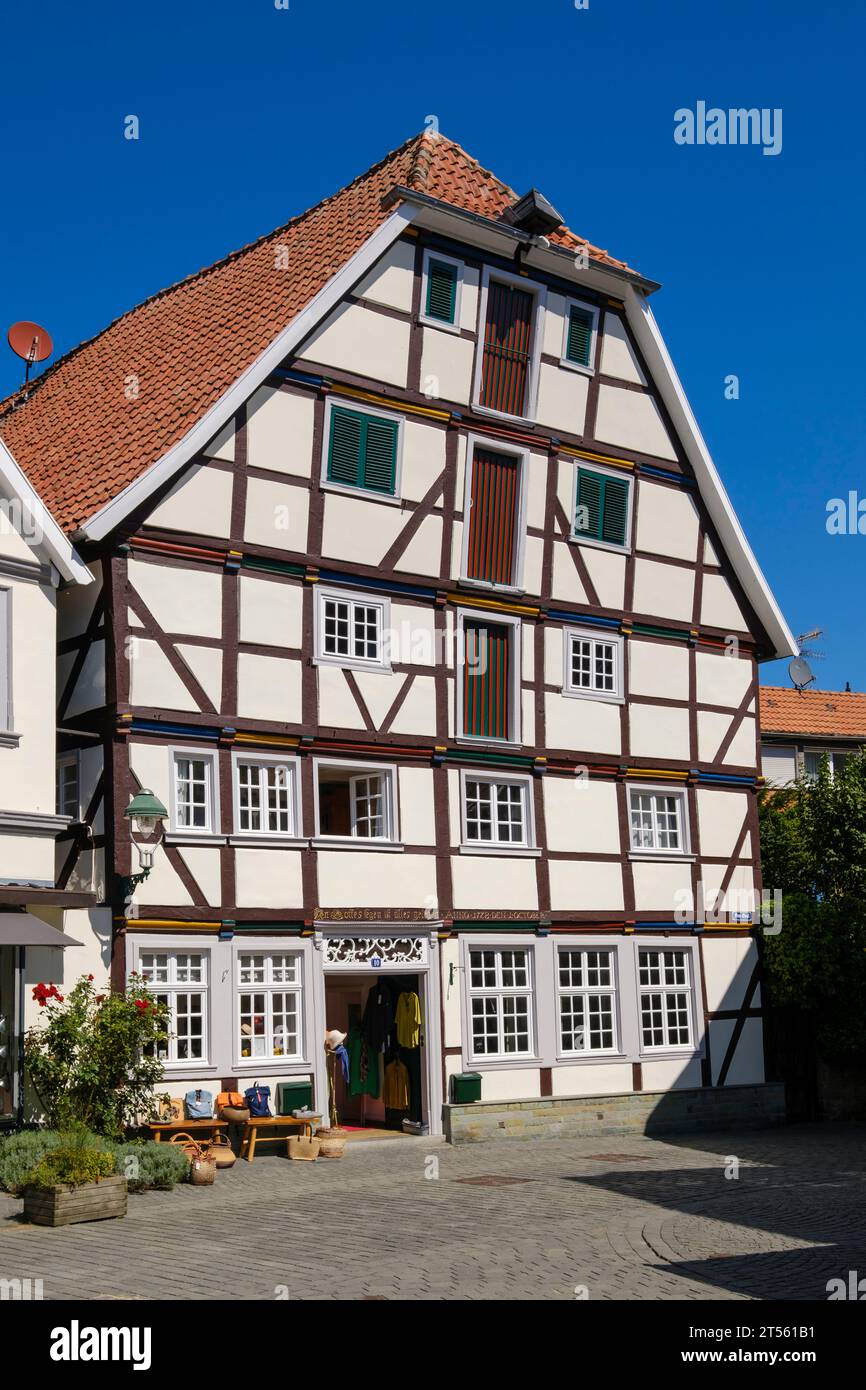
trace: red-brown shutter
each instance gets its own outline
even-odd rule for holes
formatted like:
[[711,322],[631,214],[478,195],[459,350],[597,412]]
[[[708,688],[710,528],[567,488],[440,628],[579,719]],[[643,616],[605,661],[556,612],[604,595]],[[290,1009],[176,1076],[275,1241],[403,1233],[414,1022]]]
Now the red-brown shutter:
[[467,553],[467,578],[507,585],[514,583],[518,488],[520,463],[517,458],[478,447],[474,454],[471,479],[471,504]]
[[510,730],[510,675],[509,664],[511,631],[510,627],[472,621],[467,621],[464,626],[463,717],[463,734],[474,737],[508,739]]
[[496,411],[518,416],[524,414],[531,350],[533,295],[491,279],[488,290],[482,371],[481,404]]

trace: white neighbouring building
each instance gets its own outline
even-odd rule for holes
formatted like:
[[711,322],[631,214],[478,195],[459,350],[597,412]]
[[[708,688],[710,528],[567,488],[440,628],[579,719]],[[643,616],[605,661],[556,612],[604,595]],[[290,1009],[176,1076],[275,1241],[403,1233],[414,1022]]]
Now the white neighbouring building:
[[37,1012],[28,985],[64,976],[63,953],[68,946],[83,960],[82,943],[93,936],[87,909],[98,900],[94,890],[58,891],[55,885],[55,841],[69,832],[74,818],[56,811],[56,769],[55,696],[58,593],[62,585],[71,593],[92,583],[92,576],[0,441],[0,1129],[19,1122],[24,1113],[22,1038]]
[[[48,370],[0,414],[0,438],[74,541],[96,582],[60,596],[59,718],[64,786],[82,830],[59,854],[58,887],[98,893],[88,955],[110,940],[115,981],[139,969],[170,1002],[174,1027],[165,1084],[173,1093],[311,1078],[315,1107],[324,1106],[323,1028],[358,1024],[374,980],[418,993],[423,1017],[413,1107],[433,1133],[526,1132],[586,1123],[585,1099],[610,1122],[677,1123],[691,1114],[776,1115],[779,1093],[764,1086],[760,989],[754,933],[744,918],[760,880],[757,834],[758,662],[796,649],[713,466],[648,303],[658,286],[570,232],[536,190],[521,199],[450,140],[425,132],[287,226],[143,303]],[[134,860],[124,808],[140,788],[151,788],[170,812],[152,872],[126,903]],[[481,1073],[480,1104],[450,1105],[451,1076]],[[373,1096],[358,1122],[379,1115]]]

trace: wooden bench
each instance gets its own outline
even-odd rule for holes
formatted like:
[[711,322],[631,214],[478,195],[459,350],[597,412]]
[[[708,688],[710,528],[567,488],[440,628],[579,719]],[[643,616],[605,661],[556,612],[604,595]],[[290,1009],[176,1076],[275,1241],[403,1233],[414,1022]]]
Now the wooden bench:
[[321,1124],[322,1115],[310,1114],[302,1117],[286,1116],[252,1117],[245,1123],[240,1151],[240,1156],[253,1163],[257,1142],[272,1142],[286,1138],[285,1133],[277,1134],[271,1133],[259,1134],[259,1130],[282,1129],[297,1129],[312,1137],[314,1125]]
[[199,1119],[149,1122],[146,1127],[150,1132],[155,1142],[161,1142],[163,1132],[169,1135],[174,1133],[189,1132],[194,1138],[197,1132],[206,1132],[211,1135],[228,1127],[228,1121],[218,1118],[204,1119]]

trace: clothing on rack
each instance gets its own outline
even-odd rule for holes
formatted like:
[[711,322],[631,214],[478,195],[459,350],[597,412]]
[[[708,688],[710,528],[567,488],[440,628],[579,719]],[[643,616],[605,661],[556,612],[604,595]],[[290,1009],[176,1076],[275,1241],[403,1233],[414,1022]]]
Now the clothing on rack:
[[342,1070],[344,1082],[348,1083],[350,1078],[350,1066],[348,1053],[345,1045],[341,1044],[331,1050],[334,1057],[339,1060]]
[[365,1095],[378,1096],[380,1087],[379,1053],[373,1050],[357,1028],[353,1028],[350,1032],[347,1041],[349,1064],[349,1092],[351,1096]]
[[369,991],[361,1024],[361,1033],[375,1053],[381,1051],[391,1037],[394,1022],[393,1007],[390,989],[381,981],[377,981]]
[[420,1034],[422,1019],[420,1003],[417,993],[413,991],[402,991],[397,1001],[395,1018],[397,1039],[401,1046],[410,1049],[417,1048],[420,1043]]
[[409,1079],[406,1067],[400,1060],[395,1059],[386,1066],[384,1076],[382,1099],[386,1109],[402,1111],[409,1110]]

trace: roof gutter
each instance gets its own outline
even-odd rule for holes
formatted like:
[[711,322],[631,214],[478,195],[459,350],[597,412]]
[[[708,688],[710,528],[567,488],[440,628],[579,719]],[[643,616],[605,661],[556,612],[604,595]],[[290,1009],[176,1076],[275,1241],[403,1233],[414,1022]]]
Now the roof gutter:
[[[538,249],[568,263],[573,272],[575,268],[575,252],[571,249],[557,246],[536,234],[526,232],[500,220],[472,212],[402,185],[396,185],[382,198],[382,206],[386,209],[399,202],[407,202],[423,208],[444,213],[530,249]],[[646,278],[633,271],[595,260],[590,257],[589,268],[628,283],[644,294],[649,295],[661,288],[660,283]]]

